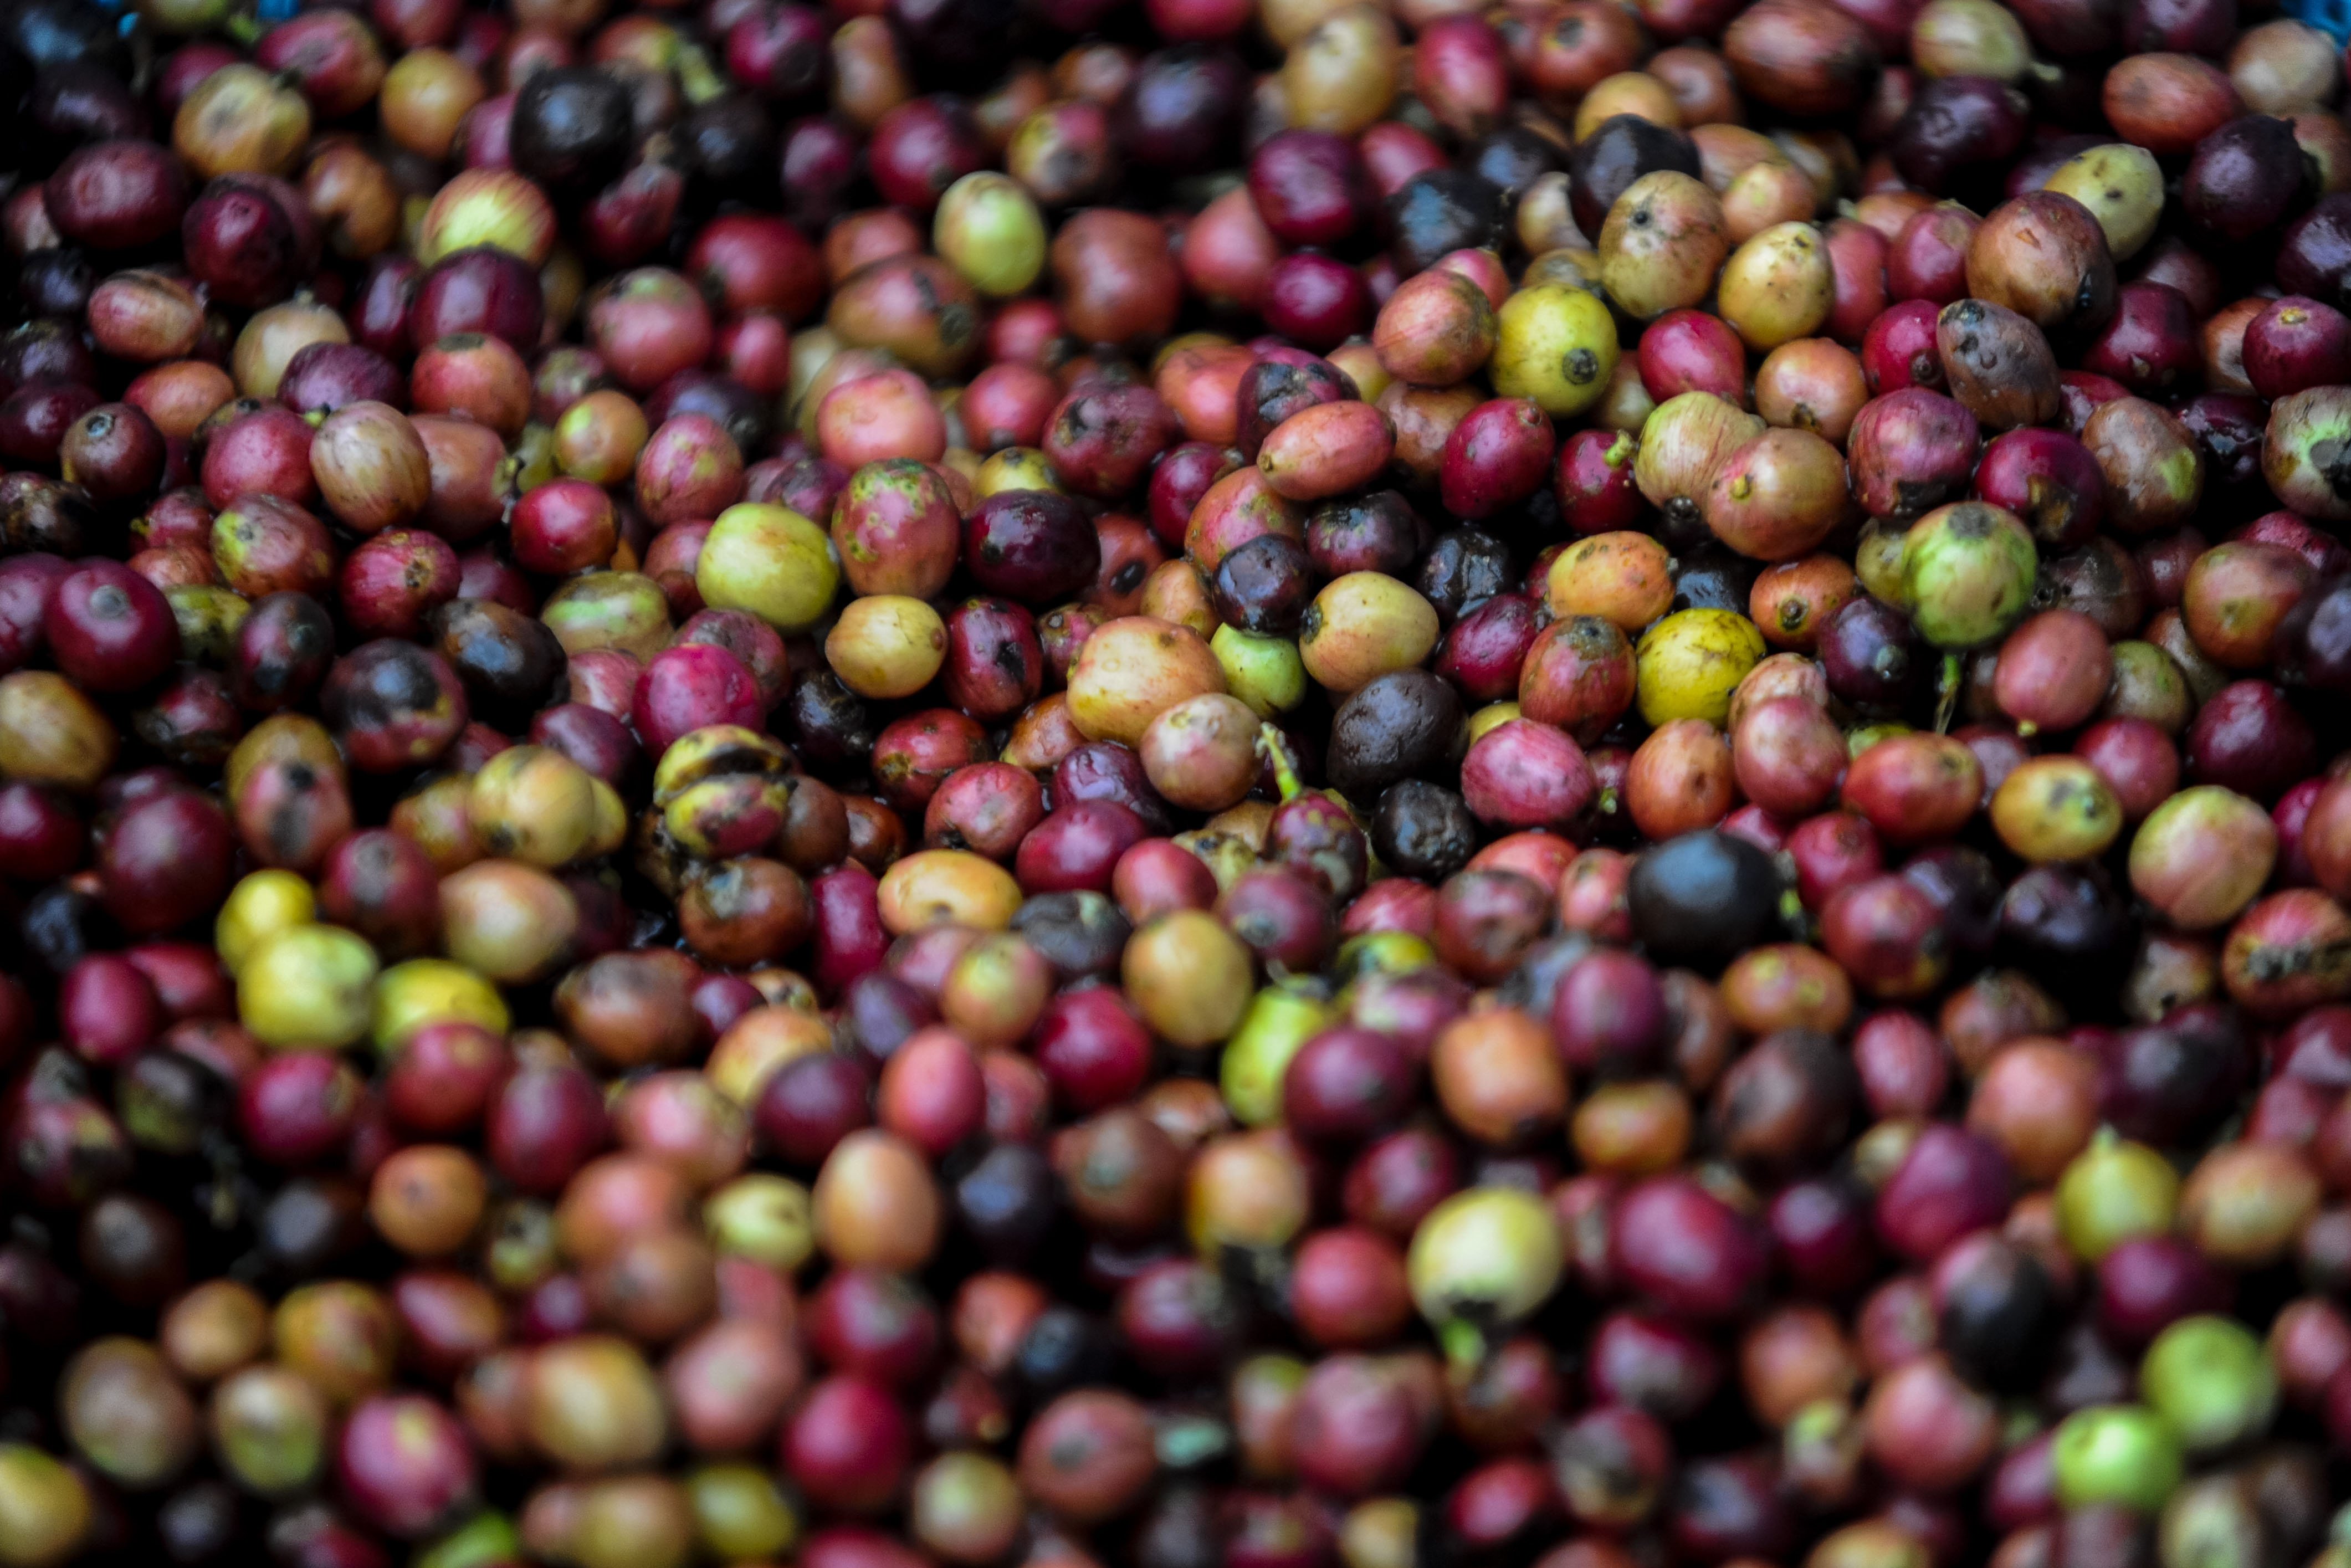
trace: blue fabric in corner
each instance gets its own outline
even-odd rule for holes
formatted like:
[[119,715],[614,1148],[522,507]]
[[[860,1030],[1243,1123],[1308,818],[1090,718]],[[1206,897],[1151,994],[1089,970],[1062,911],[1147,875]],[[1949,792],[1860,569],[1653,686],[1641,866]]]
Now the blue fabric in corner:
[[2287,14],[2329,33],[2340,46],[2351,42],[2351,0],[2284,0],[2283,8]]

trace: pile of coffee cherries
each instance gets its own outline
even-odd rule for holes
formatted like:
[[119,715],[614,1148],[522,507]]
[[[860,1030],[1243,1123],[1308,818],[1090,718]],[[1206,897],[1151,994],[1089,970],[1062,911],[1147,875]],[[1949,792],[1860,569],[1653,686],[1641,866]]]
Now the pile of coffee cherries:
[[2351,1568],[2351,135],[2335,41],[2252,0],[371,0],[252,11],[236,0],[11,0],[0,8],[0,246],[13,281],[0,348],[0,1567],[689,1568]]

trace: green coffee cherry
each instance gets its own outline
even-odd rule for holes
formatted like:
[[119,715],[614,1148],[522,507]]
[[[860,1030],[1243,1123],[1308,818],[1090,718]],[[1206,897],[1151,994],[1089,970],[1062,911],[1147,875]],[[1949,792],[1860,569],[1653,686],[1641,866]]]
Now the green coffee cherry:
[[505,1515],[485,1511],[416,1556],[413,1568],[483,1568],[517,1560],[522,1557],[522,1543],[515,1526]]
[[1003,173],[982,171],[958,179],[941,197],[933,226],[935,250],[980,293],[998,298],[1019,295],[1034,282],[1045,266],[1047,232],[1034,199],[1024,186]]
[[2060,1231],[2068,1247],[2084,1260],[2095,1264],[2118,1245],[2136,1237],[2168,1233],[2177,1211],[2180,1182],[2177,1172],[2158,1153],[2144,1145],[2103,1135],[2067,1166],[2057,1185],[2056,1198]]
[[1454,1357],[1471,1360],[1482,1354],[1487,1334],[1527,1317],[1547,1300],[1558,1285],[1563,1263],[1558,1228],[1547,1203],[1516,1188],[1489,1187],[1456,1194],[1429,1213],[1415,1232],[1407,1257],[1408,1281],[1416,1305]]
[[2051,1446],[2058,1501],[2068,1510],[2098,1504],[2116,1504],[2149,1514],[2161,1508],[2181,1480],[2183,1463],[2179,1438],[2163,1417],[2142,1405],[2096,1406],[2074,1413],[2058,1427]]
[[2189,1453],[2200,1453],[2226,1448],[2265,1430],[2275,1413],[2279,1392],[2276,1372],[2261,1340],[2233,1320],[2215,1315],[2196,1315],[2171,1323],[2154,1340],[2140,1366],[2140,1396],[2169,1423]]
[[1306,1041],[1332,1022],[1331,1006],[1308,991],[1283,986],[1266,986],[1254,995],[1236,1030],[1224,1048],[1220,1067],[1220,1086],[1228,1106],[1238,1121],[1249,1126],[1265,1126],[1280,1121],[1282,1112],[1284,1078],[1291,1060]]
[[1959,502],[1929,512],[1905,536],[1900,575],[1902,600],[1920,634],[1938,648],[1974,648],[2006,634],[2029,610],[2038,570],[2038,555],[2031,533],[2011,513],[1982,502]]
[[240,1021],[266,1045],[280,1049],[336,1049],[361,1039],[370,1027],[379,963],[372,948],[356,934],[336,926],[312,924],[291,926],[267,936],[248,957],[237,976]]
[[1246,632],[1227,623],[1217,628],[1209,646],[1224,674],[1228,690],[1261,717],[1269,718],[1296,707],[1308,695],[1308,678],[1297,643],[1290,639]]
[[1575,416],[1597,402],[1606,391],[1621,352],[1614,319],[1605,304],[1588,291],[1548,283],[1517,291],[1503,303],[1498,313],[1498,342],[1488,368],[1499,397],[1531,397],[1553,418]]

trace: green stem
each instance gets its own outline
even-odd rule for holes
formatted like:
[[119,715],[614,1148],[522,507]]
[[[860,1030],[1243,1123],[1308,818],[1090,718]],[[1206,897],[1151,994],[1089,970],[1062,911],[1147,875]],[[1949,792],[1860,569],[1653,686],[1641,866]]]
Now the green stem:
[[1938,680],[1938,701],[1935,728],[1938,733],[1948,733],[1956,712],[1964,682],[1964,674],[1960,655],[1956,653],[1945,653]]
[[1463,1367],[1475,1367],[1486,1358],[1486,1335],[1474,1324],[1466,1319],[1455,1318],[1447,1321],[1437,1331],[1437,1338],[1448,1360]]
[[1259,730],[1258,748],[1272,766],[1281,800],[1286,803],[1302,792],[1303,787],[1297,771],[1296,763],[1280,729],[1270,723],[1262,723]]

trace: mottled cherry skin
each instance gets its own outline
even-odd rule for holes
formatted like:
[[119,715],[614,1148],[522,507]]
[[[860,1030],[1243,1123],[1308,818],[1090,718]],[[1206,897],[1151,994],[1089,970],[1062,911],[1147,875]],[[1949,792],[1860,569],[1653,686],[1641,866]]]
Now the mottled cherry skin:
[[831,530],[849,584],[861,594],[893,593],[925,599],[944,590],[956,564],[959,522],[953,496],[936,470],[911,459],[890,459],[861,466],[852,475],[831,509]]
[[1489,824],[1513,828],[1567,825],[1589,806],[1597,790],[1592,769],[1577,744],[1562,732],[1530,720],[1513,719],[1493,728],[1472,746],[1462,765],[1461,787],[1472,812]]

